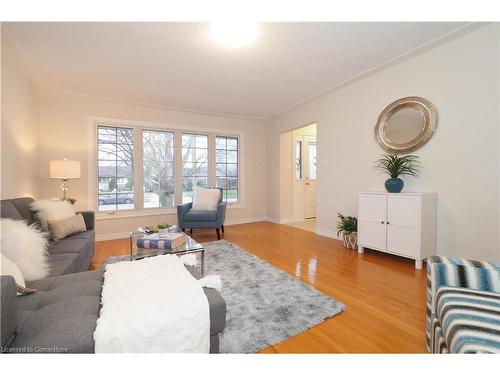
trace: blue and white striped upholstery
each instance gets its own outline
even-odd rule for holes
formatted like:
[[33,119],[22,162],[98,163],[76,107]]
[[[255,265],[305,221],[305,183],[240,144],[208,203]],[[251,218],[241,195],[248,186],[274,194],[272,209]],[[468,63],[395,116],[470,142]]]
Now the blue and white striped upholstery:
[[[471,292],[476,291],[489,292],[494,295],[500,293],[500,264],[449,258],[448,257],[432,256],[427,261],[428,286],[427,291],[427,328],[426,337],[428,351],[434,353],[454,352],[458,350],[470,352],[485,352],[484,346],[478,345],[474,348],[474,338],[467,342],[465,338],[468,326],[473,330],[474,325],[479,321],[477,316],[472,316],[470,309],[466,315],[458,313],[462,302],[466,304]],[[465,293],[469,291],[468,297],[454,297],[456,304],[453,308],[456,312],[451,315],[459,319],[461,328],[458,334],[454,328],[453,333],[446,331],[450,325],[442,326],[443,321],[438,308],[438,295],[446,294],[447,287],[453,287]],[[455,337],[458,342],[457,346],[449,347],[451,336]],[[495,340],[500,342],[500,337],[496,336]],[[495,314],[494,310],[488,314]],[[453,327],[456,323],[449,323]],[[480,326],[476,331],[481,330]]]
[[500,294],[480,291],[464,288],[440,287],[436,296],[436,310],[439,323],[447,350],[452,353],[468,353],[472,352],[493,353],[500,353]]

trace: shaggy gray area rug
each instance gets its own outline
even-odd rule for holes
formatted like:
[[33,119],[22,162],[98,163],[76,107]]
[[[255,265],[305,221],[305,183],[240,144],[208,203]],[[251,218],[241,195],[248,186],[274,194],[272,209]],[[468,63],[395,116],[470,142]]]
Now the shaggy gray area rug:
[[[222,240],[204,243],[205,249],[205,275],[220,275],[222,280],[222,295],[226,301],[227,309],[226,326],[220,338],[220,353],[254,353],[298,334],[345,310],[344,304],[319,292],[311,286],[227,241]],[[103,263],[112,263],[130,258],[126,257],[110,257]]]

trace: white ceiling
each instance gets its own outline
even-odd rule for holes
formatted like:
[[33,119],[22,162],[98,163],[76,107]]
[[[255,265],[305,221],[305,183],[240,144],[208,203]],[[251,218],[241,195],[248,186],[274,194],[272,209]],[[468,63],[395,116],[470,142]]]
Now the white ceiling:
[[3,25],[42,76],[61,88],[82,94],[246,118],[267,118],[292,107],[332,87],[381,64],[424,45],[466,25],[464,23],[260,23],[260,36],[254,45],[241,49],[223,49],[209,38],[209,24],[203,23],[8,23]]

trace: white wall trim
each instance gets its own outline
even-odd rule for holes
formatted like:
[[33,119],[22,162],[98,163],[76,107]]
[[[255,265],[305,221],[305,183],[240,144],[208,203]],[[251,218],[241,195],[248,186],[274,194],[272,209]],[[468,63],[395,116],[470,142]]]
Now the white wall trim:
[[339,240],[341,240],[341,238],[339,237],[335,231],[332,231],[320,228],[316,228],[315,233],[318,235],[327,237]]
[[267,216],[269,217],[265,217],[265,221],[268,221],[277,224],[284,224],[296,221],[292,218],[278,218]]
[[96,235],[95,241],[97,242],[104,241],[120,239],[129,238],[130,234],[130,232],[123,232],[121,233],[114,233],[108,234]]
[[[267,217],[261,217],[247,218],[227,220],[225,224],[224,223],[225,227],[242,224],[258,222],[267,221]],[[128,238],[131,232],[122,232],[120,233],[115,233],[96,235],[96,242],[103,241],[121,239]]]

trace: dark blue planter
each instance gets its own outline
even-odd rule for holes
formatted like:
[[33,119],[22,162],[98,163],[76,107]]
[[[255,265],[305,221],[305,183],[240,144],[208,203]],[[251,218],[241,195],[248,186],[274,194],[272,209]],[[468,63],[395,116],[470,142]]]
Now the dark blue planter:
[[388,192],[393,193],[398,193],[402,191],[404,185],[404,181],[402,179],[398,178],[391,178],[385,181],[385,187]]

